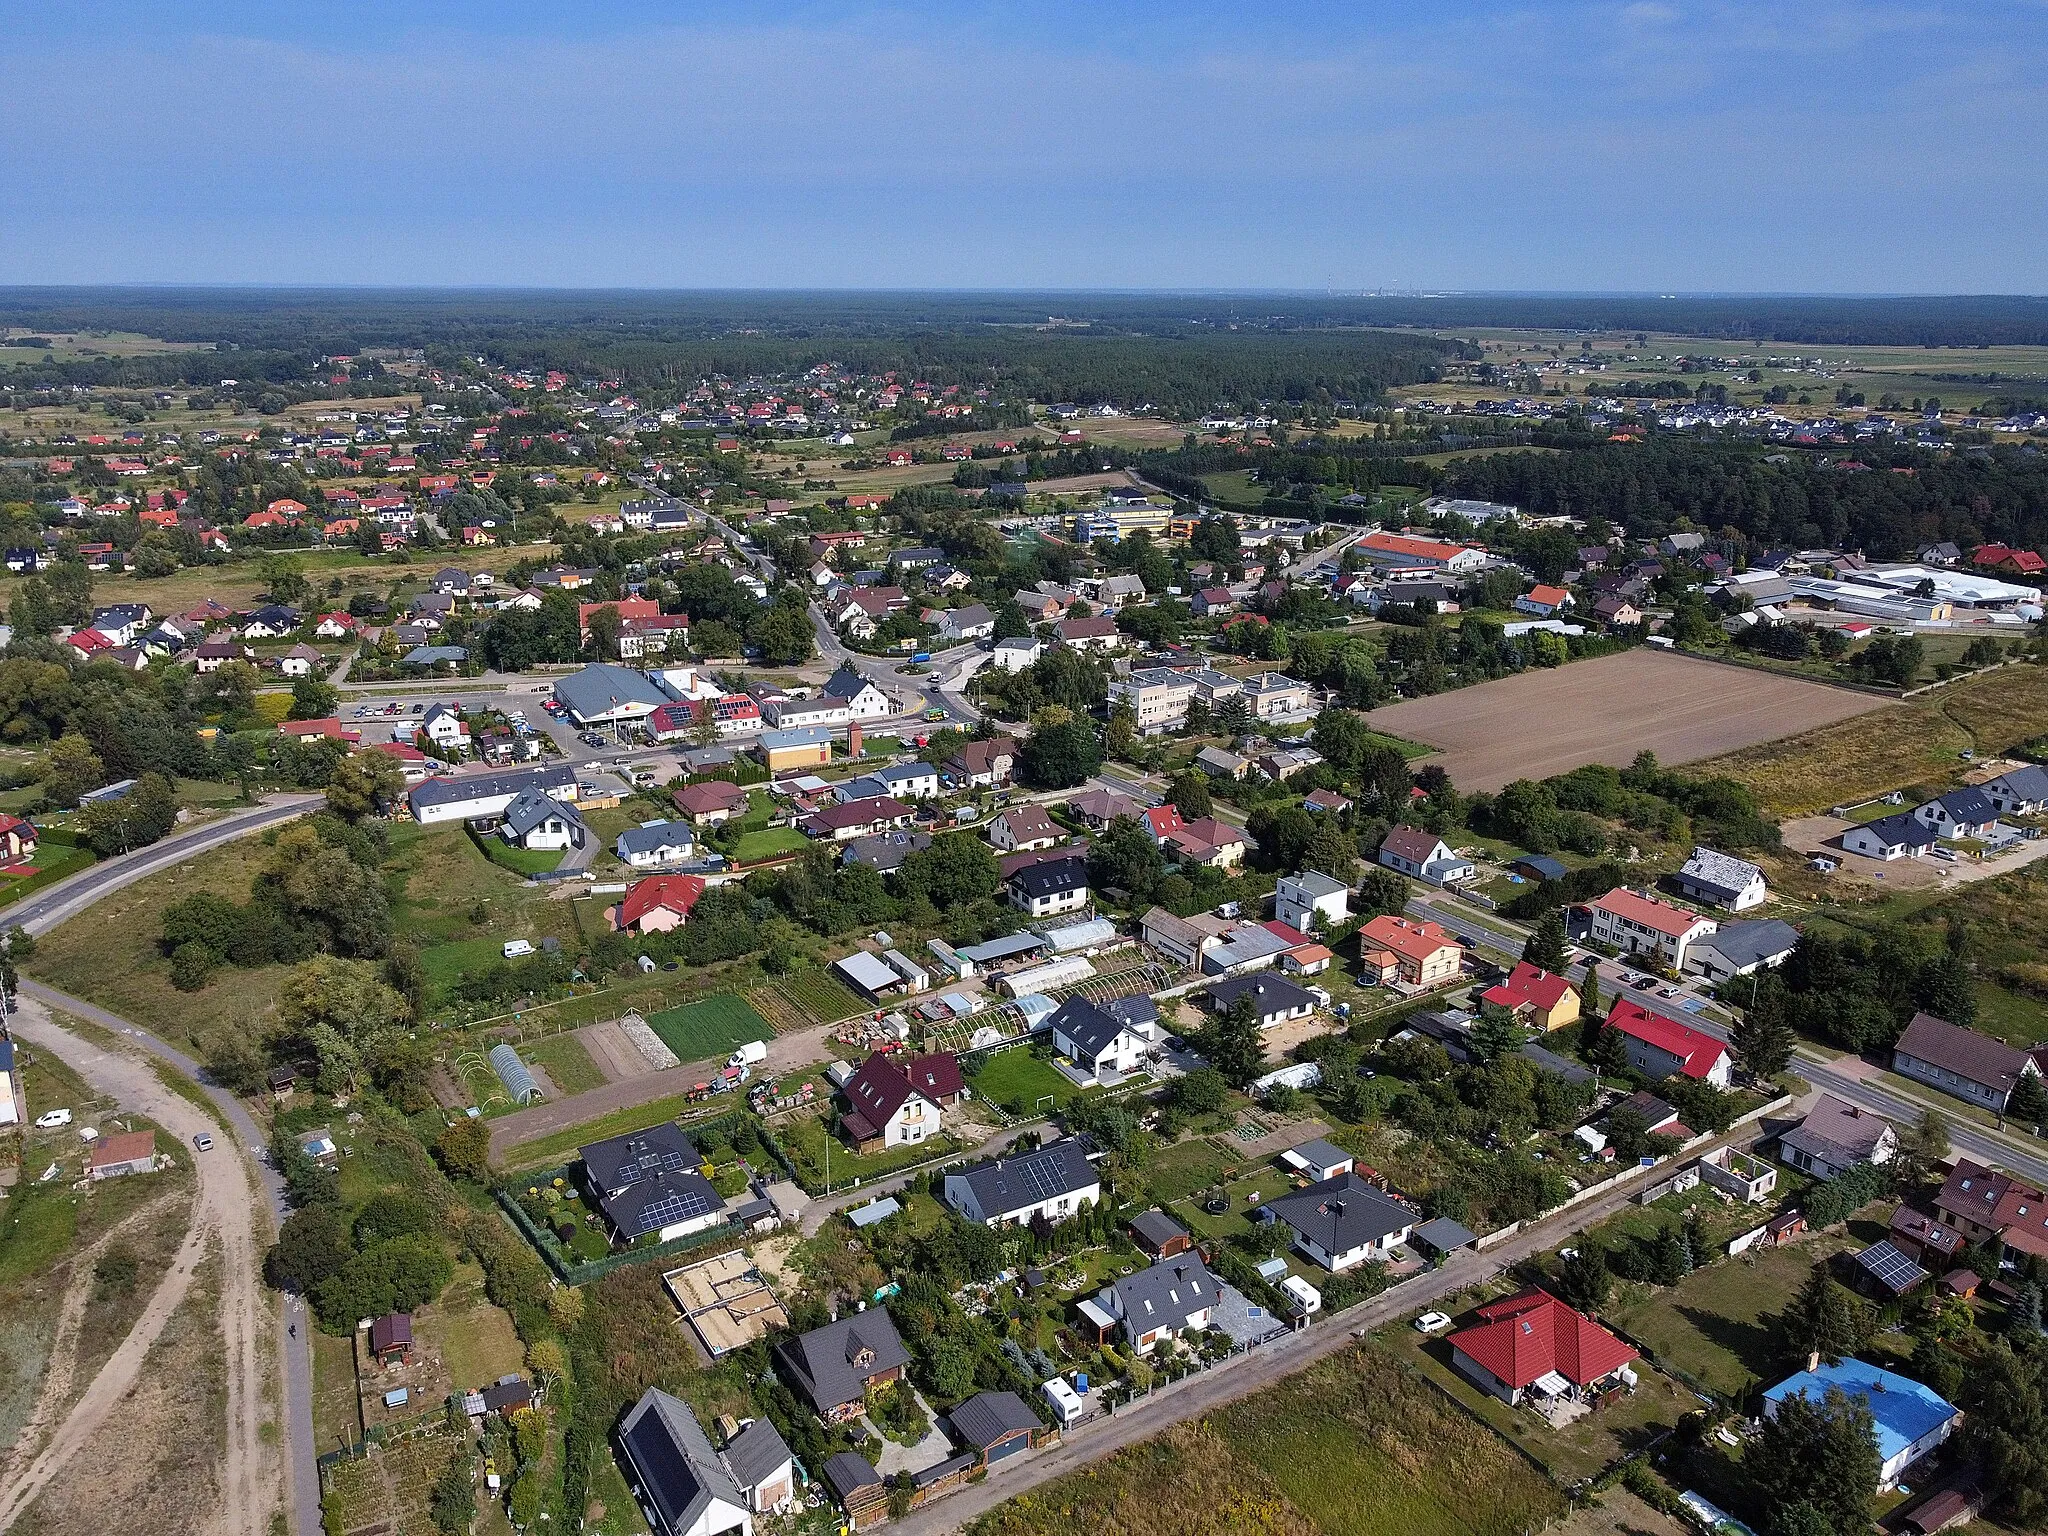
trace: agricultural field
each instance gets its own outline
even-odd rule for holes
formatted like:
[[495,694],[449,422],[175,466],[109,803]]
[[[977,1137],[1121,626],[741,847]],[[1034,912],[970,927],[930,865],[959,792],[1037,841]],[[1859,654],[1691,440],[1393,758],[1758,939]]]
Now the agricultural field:
[[1948,788],[1968,749],[1979,757],[2005,752],[2042,734],[2048,718],[2048,667],[2017,664],[1969,678],[1917,698],[1834,721],[1816,721],[1811,728],[1781,739],[1726,752],[1694,764],[1699,772],[1729,776],[1747,785],[1766,809],[1782,815],[1804,815],[1913,784]]
[[1535,1468],[1389,1352],[1373,1345],[1348,1351],[1193,1424],[1185,1424],[1003,1505],[968,1528],[974,1536],[1061,1536],[1075,1530],[1135,1536],[1519,1536],[1563,1514],[1564,1498]]
[[744,998],[731,994],[720,994],[648,1016],[647,1023],[682,1063],[723,1059],[743,1043],[772,1039],[775,1032],[768,1022]]
[[1883,705],[1879,697],[1643,648],[1639,648],[1382,707],[1368,716],[1374,729],[1430,744],[1439,750],[1435,758],[1462,792],[1496,791],[1515,778],[1542,779],[1593,762],[1625,767],[1641,750],[1652,750],[1666,765],[1687,764],[1796,732],[1870,713]]
[[607,1079],[594,1062],[582,1042],[571,1032],[519,1046],[522,1059],[544,1071],[559,1098],[602,1086]]
[[771,986],[760,990],[777,995],[815,1024],[833,1023],[865,1011],[865,1004],[825,966],[807,965],[785,974]]
[[468,1454],[466,1440],[435,1422],[357,1458],[338,1461],[328,1471],[322,1498],[327,1530],[340,1536],[359,1531],[384,1536],[438,1536],[428,1508],[433,1487],[455,1454]]

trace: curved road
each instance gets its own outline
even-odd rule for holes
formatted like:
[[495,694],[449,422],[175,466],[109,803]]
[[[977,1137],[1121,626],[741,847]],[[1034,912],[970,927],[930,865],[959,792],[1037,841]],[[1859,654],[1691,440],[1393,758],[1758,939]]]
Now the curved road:
[[[177,865],[225,843],[288,821],[325,802],[319,794],[271,796],[264,804],[209,821],[138,852],[95,865],[0,913],[0,920],[39,935],[146,875]],[[280,1297],[271,1311],[277,1354],[284,1364],[283,1400],[293,1528],[301,1536],[318,1536],[321,1520],[312,1410],[309,1316],[296,1298]],[[214,1150],[219,1157],[239,1142],[268,1198],[273,1221],[281,1221],[287,1210],[282,1181],[261,1158],[267,1138],[234,1094],[212,1083],[200,1063],[131,1022],[98,1006],[24,978],[21,989],[25,996],[129,1038],[137,1047],[202,1086],[224,1124],[232,1129],[233,1141]],[[179,1121],[150,1108],[152,1117],[175,1129]],[[190,1115],[190,1107],[173,1095],[171,1107]]]

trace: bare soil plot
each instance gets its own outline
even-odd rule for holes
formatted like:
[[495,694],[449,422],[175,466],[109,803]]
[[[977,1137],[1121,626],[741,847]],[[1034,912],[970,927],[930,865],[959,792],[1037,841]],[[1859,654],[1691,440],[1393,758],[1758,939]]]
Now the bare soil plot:
[[1438,761],[1461,791],[1496,791],[1516,778],[1542,779],[1592,762],[1624,767],[1645,748],[1667,764],[1687,763],[1867,713],[1884,705],[1883,698],[1648,649],[1638,649],[1395,704],[1370,713],[1373,729],[1432,744]]

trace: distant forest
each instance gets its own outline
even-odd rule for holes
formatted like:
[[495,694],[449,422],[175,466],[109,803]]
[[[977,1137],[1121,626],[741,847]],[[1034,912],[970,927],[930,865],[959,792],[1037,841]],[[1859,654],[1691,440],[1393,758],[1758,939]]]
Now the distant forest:
[[[960,384],[999,383],[1006,392],[1046,400],[1157,406],[1183,415],[1258,401],[1373,403],[1387,387],[1433,379],[1447,359],[1477,355],[1466,344],[1415,334],[1415,330],[1492,326],[1681,333],[1734,342],[1808,346],[1879,344],[1971,349],[1996,344],[2048,344],[2048,299],[2021,297],[1824,298],[1469,295],[1438,298],[1356,298],[1308,295],[1004,293],[980,294],[447,290],[0,289],[0,324],[37,331],[124,330],[185,342],[216,342],[236,353],[233,376],[285,382],[307,376],[316,357],[380,347],[420,347],[442,362],[481,354],[506,367],[547,367],[624,379],[640,390],[682,386],[705,374],[787,374],[824,361]],[[220,357],[207,353],[32,363],[7,374],[9,383],[161,386],[217,381]]]

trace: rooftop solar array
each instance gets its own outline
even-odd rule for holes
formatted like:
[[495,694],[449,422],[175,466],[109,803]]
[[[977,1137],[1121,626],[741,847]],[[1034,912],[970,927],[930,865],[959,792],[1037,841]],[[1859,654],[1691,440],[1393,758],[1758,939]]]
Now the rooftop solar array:
[[1895,1295],[1904,1295],[1929,1278],[1929,1272],[1910,1258],[1890,1240],[1883,1240],[1856,1256],[1856,1263]]

